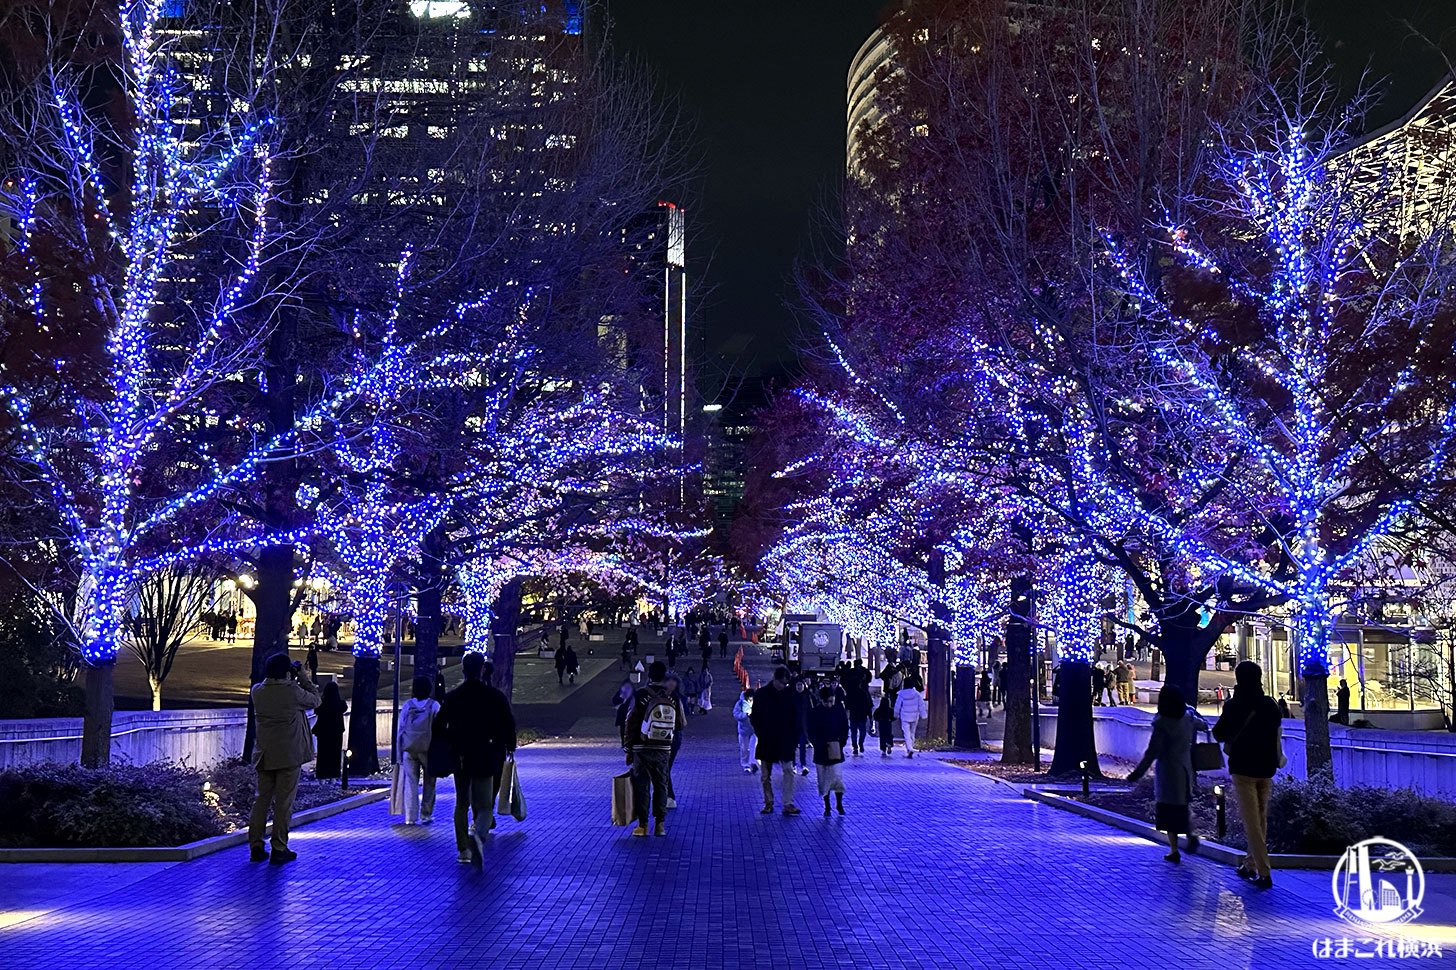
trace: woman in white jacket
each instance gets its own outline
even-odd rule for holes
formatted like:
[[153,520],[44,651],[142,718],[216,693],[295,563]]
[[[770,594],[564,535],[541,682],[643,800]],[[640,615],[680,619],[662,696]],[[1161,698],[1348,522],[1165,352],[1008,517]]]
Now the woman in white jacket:
[[907,681],[897,693],[895,703],[895,715],[901,726],[907,758],[912,758],[915,752],[914,739],[918,723],[925,713],[926,707],[924,698],[913,683]]
[[[415,677],[412,684],[412,696],[400,709],[398,740],[404,778],[404,819],[406,825],[429,824],[432,820],[436,794],[436,779],[428,773],[428,753],[433,733],[433,721],[440,708],[439,703],[432,699],[432,683],[427,677]],[[421,779],[423,779],[423,794],[421,798]]]

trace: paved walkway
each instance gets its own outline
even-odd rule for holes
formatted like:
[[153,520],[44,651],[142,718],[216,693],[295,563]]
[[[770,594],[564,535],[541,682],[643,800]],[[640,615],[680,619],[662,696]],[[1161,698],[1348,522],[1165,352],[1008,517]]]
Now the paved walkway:
[[[810,789],[801,817],[761,816],[759,781],[738,771],[727,739],[706,737],[688,746],[677,768],[681,808],[671,814],[667,838],[633,839],[607,824],[610,775],[620,769],[620,754],[602,743],[536,745],[521,750],[520,768],[531,817],[522,825],[505,818],[490,842],[483,870],[455,863],[448,818],[454,797],[445,790],[434,827],[405,829],[378,804],[299,829],[293,837],[300,861],[285,867],[249,864],[245,847],[178,865],[57,867],[14,865],[0,868],[0,960],[6,970],[108,968],[379,967],[606,968],[629,967],[936,968],[1004,967],[1215,968],[1324,966],[1309,951],[1314,937],[1353,935],[1331,912],[1328,875],[1280,874],[1277,888],[1261,894],[1224,867],[1193,858],[1174,869],[1154,845],[1038,804],[936,759],[854,759],[847,767],[847,818],[822,819]],[[1424,918],[1406,932],[1456,951],[1456,876],[1431,877]]]

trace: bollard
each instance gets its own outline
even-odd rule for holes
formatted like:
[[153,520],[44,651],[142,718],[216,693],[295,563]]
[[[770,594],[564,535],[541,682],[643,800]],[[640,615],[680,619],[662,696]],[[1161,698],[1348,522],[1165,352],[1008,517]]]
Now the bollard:
[[341,766],[341,789],[348,789],[348,780],[350,761],[352,754],[352,750],[345,750]]
[[1213,790],[1215,795],[1216,811],[1216,838],[1222,843],[1226,832],[1226,797],[1224,787],[1220,785],[1215,785]]
[[1082,794],[1086,796],[1090,795],[1090,774],[1088,770],[1088,761],[1083,760],[1078,763],[1081,772],[1082,788]]

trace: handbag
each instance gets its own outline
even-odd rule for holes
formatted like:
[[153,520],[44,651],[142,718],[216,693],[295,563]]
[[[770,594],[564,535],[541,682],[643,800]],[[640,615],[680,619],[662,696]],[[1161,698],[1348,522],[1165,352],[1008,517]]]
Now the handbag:
[[496,814],[512,814],[512,793],[518,783],[515,762],[513,758],[508,758],[503,766],[496,808]]
[[1194,772],[1223,770],[1225,763],[1223,751],[1219,745],[1211,739],[1211,731],[1205,729],[1205,733],[1209,735],[1210,740],[1201,742],[1195,740],[1192,746],[1192,763]]
[[400,815],[404,814],[405,795],[404,790],[404,772],[402,763],[396,763],[392,765],[391,780],[391,786],[388,803],[388,812],[392,815]]
[[836,764],[844,761],[843,746],[841,742],[837,741],[826,742],[826,758],[829,764]]
[[612,784],[611,824],[615,826],[624,826],[632,823],[635,816],[632,780],[632,774],[630,770],[613,777]]

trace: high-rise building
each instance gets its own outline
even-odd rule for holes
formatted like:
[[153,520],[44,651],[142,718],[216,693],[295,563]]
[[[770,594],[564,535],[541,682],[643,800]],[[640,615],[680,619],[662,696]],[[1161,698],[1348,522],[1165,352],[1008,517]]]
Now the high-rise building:
[[715,528],[724,533],[732,522],[737,506],[743,497],[745,486],[747,449],[755,430],[750,410],[740,405],[711,403],[703,406],[705,444],[703,466],[703,491],[713,517]]
[[612,340],[623,363],[635,369],[642,377],[641,393],[643,410],[660,415],[663,431],[687,438],[692,395],[691,364],[688,352],[685,209],[672,201],[660,201],[654,209],[637,217],[622,230],[624,271],[636,277],[642,292],[642,319],[637,321],[603,320],[603,338]]

